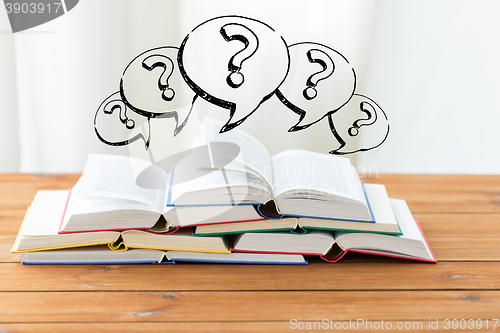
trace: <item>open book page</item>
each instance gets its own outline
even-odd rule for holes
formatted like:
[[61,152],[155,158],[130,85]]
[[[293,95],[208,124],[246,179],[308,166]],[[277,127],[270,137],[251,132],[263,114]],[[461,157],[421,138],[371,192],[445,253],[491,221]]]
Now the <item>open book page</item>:
[[259,233],[244,233],[236,235],[233,240],[233,247],[235,251],[263,252],[278,253],[289,253],[304,254],[321,255],[326,253],[331,247],[334,240],[333,232],[328,231],[312,230],[303,235],[293,234],[288,231],[282,231]]
[[[243,131],[236,129],[220,134],[219,131],[223,124],[208,117],[204,119],[204,135],[207,142],[231,142],[237,144],[240,148],[240,153],[236,159],[241,164],[233,163],[225,169],[233,168],[231,169],[235,170],[247,172],[249,168],[255,172],[272,186],[273,180],[270,158],[270,154],[262,143],[252,136]],[[245,169],[244,166],[248,167]]]
[[411,213],[405,201],[397,199],[390,199],[392,209],[395,215],[402,233],[402,235],[392,235],[360,233],[339,232],[335,232],[335,238],[342,247],[355,250],[367,251],[375,253],[390,255],[401,255],[433,261],[434,257],[427,245],[425,239]]
[[104,264],[127,263],[159,263],[165,255],[163,251],[148,249],[132,249],[125,251],[113,251],[106,245],[90,246],[46,251],[30,252],[23,258],[23,264]]
[[137,177],[147,168],[151,166],[150,162],[134,158],[122,156],[94,154],[90,154],[87,161],[83,174],[79,182],[80,184],[76,194],[83,197],[106,197],[131,200],[146,204],[155,208],[157,212],[162,212],[165,202],[167,183],[167,175],[164,171],[155,173],[157,179],[148,181],[149,184],[155,182],[159,185],[155,188],[147,188],[137,185]]
[[76,200],[72,201],[68,207],[68,211],[72,214],[88,214],[93,213],[104,212],[130,210],[134,210],[155,212],[159,214],[163,213],[148,205],[137,202],[137,201],[119,198],[105,198],[80,198]]
[[402,234],[399,238],[418,240],[425,241],[422,234],[412,215],[408,206],[405,200],[391,198],[390,200],[392,209],[398,221]]
[[59,228],[63,215],[69,191],[67,190],[59,190],[55,191],[39,191],[36,196],[32,204],[22,231],[22,236],[39,236],[58,235]]
[[364,186],[366,194],[369,199],[371,208],[377,224],[378,223],[391,224],[396,225],[398,224],[393,211],[385,186],[381,184],[365,184]]
[[316,193],[324,193],[331,194],[358,201],[366,202],[361,183],[355,169],[351,164],[349,159],[330,155],[301,150],[289,150],[273,156],[271,160],[274,180],[273,188],[275,197],[291,191],[304,191],[306,195],[313,195]]

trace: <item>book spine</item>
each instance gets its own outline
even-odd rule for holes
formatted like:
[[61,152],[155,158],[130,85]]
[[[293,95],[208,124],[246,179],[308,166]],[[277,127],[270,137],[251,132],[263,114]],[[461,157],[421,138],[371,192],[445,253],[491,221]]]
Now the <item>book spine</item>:
[[279,219],[283,218],[284,214],[281,213],[279,209],[278,205],[275,199],[274,198],[270,198],[270,199],[263,203],[258,204],[257,208],[257,212],[262,216],[267,219]]
[[348,251],[349,250],[344,250],[340,255],[334,258],[329,258],[325,255],[322,255],[319,257],[327,262],[331,263],[335,263],[339,261],[339,260],[343,258]]
[[[174,228],[166,232],[157,232],[151,229],[146,229],[146,232],[153,234],[162,235],[170,235],[176,232],[181,228],[179,227],[174,227]],[[134,230],[139,230],[137,229],[131,229]]]

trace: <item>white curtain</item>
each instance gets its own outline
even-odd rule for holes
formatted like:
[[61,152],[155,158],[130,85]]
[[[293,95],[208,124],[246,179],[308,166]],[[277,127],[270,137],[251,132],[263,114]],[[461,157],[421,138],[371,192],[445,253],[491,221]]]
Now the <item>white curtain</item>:
[[370,57],[371,65],[366,77],[365,92],[382,104],[390,117],[391,135],[382,148],[358,155],[358,163],[366,168],[378,168],[381,172],[396,173],[409,173],[500,174],[500,155],[498,147],[500,143],[500,25],[498,21],[500,1],[384,1],[377,14],[378,24]]
[[0,39],[0,113],[1,118],[0,125],[0,172],[13,171],[18,171],[20,167],[19,120],[17,90],[17,80],[15,66],[15,59],[14,36],[8,32],[10,28],[6,13],[0,10],[0,32],[1,30]]
[[[150,48],[166,45],[178,46],[186,35],[196,26],[211,17],[234,14],[252,17],[268,23],[285,35],[288,43],[307,41],[321,42],[342,50],[356,62],[363,63],[361,55],[364,45],[361,40],[370,29],[372,3],[337,1],[263,1],[239,2],[230,1],[82,0],[74,9],[57,19],[24,32],[10,34],[7,16],[4,10],[0,10],[1,29],[6,33],[0,34],[1,70],[0,84],[1,88],[0,109],[2,114],[1,131],[1,153],[0,172],[81,172],[88,152],[128,153],[126,148],[109,147],[100,142],[94,133],[93,120],[96,109],[104,98],[118,89],[119,80],[125,67],[136,55]],[[291,114],[273,97],[241,127],[259,137],[273,154],[285,149],[301,147],[326,152],[330,150],[334,141],[326,121],[312,131],[286,136],[287,131],[292,124],[275,123],[262,125],[268,114],[274,114],[274,121],[280,117],[276,112]],[[200,101],[198,108],[204,108],[220,119],[227,117],[227,113]]]
[[[12,34],[4,8],[0,12],[0,172],[77,172],[82,170],[89,152],[127,154],[127,148],[106,146],[97,139],[93,126],[94,114],[101,101],[117,89],[123,69],[136,55],[150,48],[166,45],[178,46],[186,35],[197,25],[212,17],[234,14],[256,18],[276,28],[289,44],[306,41],[323,43],[341,52],[355,68],[358,81],[357,91],[375,99],[388,114],[391,130],[388,140],[381,148],[349,156],[359,167],[371,168],[377,172],[500,173],[500,155],[494,150],[500,139],[497,128],[500,121],[499,43],[500,32],[496,17],[500,10],[498,1],[300,1],[234,1],[82,0],[74,9],[57,19],[24,32]],[[291,124],[280,120],[292,113],[273,97],[239,127],[257,136],[273,154],[286,149],[301,148],[328,153],[336,144],[326,120],[305,131],[288,133]],[[227,112],[200,100],[196,106],[221,120],[227,120]],[[368,138],[360,137],[359,146]]]

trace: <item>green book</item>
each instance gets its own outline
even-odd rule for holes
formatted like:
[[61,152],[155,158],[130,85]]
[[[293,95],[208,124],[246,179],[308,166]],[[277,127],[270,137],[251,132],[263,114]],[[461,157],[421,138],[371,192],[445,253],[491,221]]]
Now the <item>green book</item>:
[[310,229],[367,232],[400,235],[401,231],[393,211],[384,185],[376,184],[364,184],[365,192],[376,222],[367,222],[337,219],[327,219],[303,217],[286,217],[279,219],[273,219],[238,222],[222,223],[202,225],[196,227],[194,234],[198,236],[204,236],[224,234],[232,234],[254,232],[263,232],[288,230],[294,233],[305,233]]

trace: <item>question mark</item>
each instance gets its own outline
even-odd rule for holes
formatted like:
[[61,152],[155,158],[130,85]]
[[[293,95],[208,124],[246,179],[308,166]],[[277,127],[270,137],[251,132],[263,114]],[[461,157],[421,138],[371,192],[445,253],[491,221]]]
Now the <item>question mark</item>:
[[335,66],[333,61],[328,54],[321,50],[317,49],[311,49],[305,53],[310,63],[316,63],[322,66],[322,70],[319,71],[313,74],[307,79],[306,83],[307,87],[303,91],[303,95],[305,99],[310,100],[314,99],[317,95],[316,87],[320,81],[326,79],[332,75],[335,69]]
[[109,102],[104,106],[103,111],[106,114],[113,114],[113,112],[117,109],[119,109],[119,118],[122,124],[125,124],[126,128],[130,130],[134,128],[135,127],[135,123],[133,119],[129,119],[126,113],[127,112],[127,108],[124,102],[120,100],[113,100]]
[[[155,67],[162,67],[163,71],[158,80],[158,86],[162,93],[162,99],[166,101],[172,101],[175,95],[175,91],[169,87],[168,79],[169,80],[173,72],[174,66],[173,62],[168,56],[158,54],[154,54],[147,57],[142,61],[142,67],[151,72]],[[168,72],[167,76],[164,74]]]
[[363,126],[367,126],[371,125],[376,122],[377,118],[377,113],[375,109],[370,103],[366,102],[361,102],[360,105],[360,111],[366,113],[368,117],[368,118],[364,119],[360,119],[356,120],[353,124],[353,127],[349,128],[348,133],[351,136],[357,136],[359,132],[359,128]]
[[259,46],[259,40],[255,33],[247,27],[241,24],[235,23],[229,23],[221,26],[220,32],[226,42],[237,40],[244,44],[244,48],[231,57],[228,64],[228,69],[231,73],[227,76],[226,81],[229,86],[233,88],[239,88],[244,82],[244,75],[240,72],[242,67],[242,63],[252,56],[257,50]]

